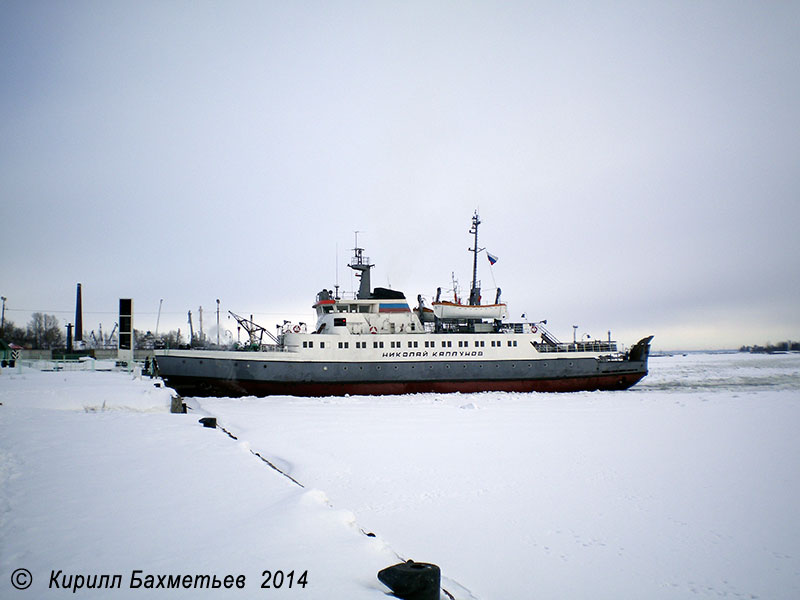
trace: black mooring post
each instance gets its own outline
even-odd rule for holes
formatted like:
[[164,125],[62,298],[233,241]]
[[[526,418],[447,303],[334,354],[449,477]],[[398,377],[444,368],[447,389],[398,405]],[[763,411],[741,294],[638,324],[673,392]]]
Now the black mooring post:
[[395,596],[404,600],[440,600],[441,574],[438,565],[427,563],[419,563],[409,560],[409,561],[391,566],[379,571],[378,579],[393,591]]

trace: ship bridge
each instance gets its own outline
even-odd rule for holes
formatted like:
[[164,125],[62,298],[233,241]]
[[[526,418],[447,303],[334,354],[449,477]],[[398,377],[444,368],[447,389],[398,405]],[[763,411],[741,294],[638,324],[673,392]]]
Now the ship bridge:
[[317,294],[317,299],[313,306],[317,315],[316,333],[347,335],[369,334],[424,333],[424,329],[418,317],[410,308],[404,294],[400,292],[383,288],[375,288],[368,298],[335,298],[330,290],[323,290]]

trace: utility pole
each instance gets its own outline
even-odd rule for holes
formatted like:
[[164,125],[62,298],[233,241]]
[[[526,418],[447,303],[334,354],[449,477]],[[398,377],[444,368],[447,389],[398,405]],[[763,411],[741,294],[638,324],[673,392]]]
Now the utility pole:
[[217,327],[217,346],[219,347],[220,342],[219,339],[219,320],[220,300],[216,298],[217,309],[216,313]]
[[160,299],[156,325],[155,332],[155,337],[157,337],[158,333],[161,312],[163,301],[163,299]]
[[0,297],[2,301],[2,316],[0,316],[0,336],[1,338],[4,333],[4,319],[5,307],[5,303],[7,299],[5,296]]

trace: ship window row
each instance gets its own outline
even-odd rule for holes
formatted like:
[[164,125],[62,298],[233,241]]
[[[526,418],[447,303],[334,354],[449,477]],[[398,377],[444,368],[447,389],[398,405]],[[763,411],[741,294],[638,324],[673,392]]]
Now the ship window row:
[[[314,341],[303,341],[302,346],[304,348],[313,348],[314,346]],[[319,347],[321,348],[325,348],[325,342],[319,342]]]
[[[470,347],[470,341],[468,340],[462,340],[458,342],[458,347],[464,347],[462,348]],[[473,342],[473,346],[477,348],[478,347],[485,347],[485,341],[483,340],[477,340]]]
[[377,310],[373,310],[370,305],[342,305],[338,304],[334,306],[328,305],[322,307],[322,313],[366,313],[377,312]]
[[[502,347],[502,344],[503,345],[501,340],[491,340],[490,343],[491,347]],[[517,340],[507,340],[507,346],[510,347],[515,347],[518,345]],[[483,342],[481,342],[481,345],[483,345]]]
[[[466,348],[471,346],[469,340],[461,340],[457,342],[459,348]],[[445,340],[441,342],[441,347],[446,348],[454,347],[452,340]],[[314,348],[314,341],[302,341],[302,348]],[[373,349],[384,348],[384,341],[373,341]],[[401,348],[403,343],[399,341],[390,341],[390,348]],[[410,341],[406,343],[408,348],[419,348],[419,341]],[[368,342],[355,342],[356,349],[366,349]],[[502,347],[502,341],[493,339],[490,343],[491,347]],[[481,340],[473,341],[473,347],[485,347],[485,341]],[[435,348],[435,342],[431,341],[424,341],[424,348]],[[507,340],[507,347],[515,347],[518,345],[517,340]],[[344,349],[349,347],[349,342],[338,342],[338,348]],[[325,342],[319,342],[319,348],[325,349]]]

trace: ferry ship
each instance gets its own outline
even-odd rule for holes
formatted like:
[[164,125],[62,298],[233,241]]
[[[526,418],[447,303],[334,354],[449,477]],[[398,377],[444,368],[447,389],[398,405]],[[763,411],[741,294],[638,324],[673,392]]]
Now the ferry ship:
[[[268,396],[273,395],[322,396],[501,391],[508,392],[561,392],[627,389],[646,376],[651,336],[642,339],[625,352],[613,340],[561,342],[545,328],[546,322],[507,322],[507,305],[501,301],[499,288],[493,304],[482,304],[477,269],[479,219],[477,211],[472,218],[473,252],[473,279],[467,304],[456,296],[451,300],[441,300],[441,288],[428,308],[420,295],[416,307],[411,307],[403,292],[371,286],[370,275],[373,265],[358,246],[349,264],[359,279],[359,291],[350,299],[324,288],[315,299],[316,323],[312,331],[303,323],[286,322],[276,335],[250,320],[231,313],[249,333],[249,350],[162,349],[154,352],[159,376],[182,396]],[[262,343],[266,334],[270,343]]]

